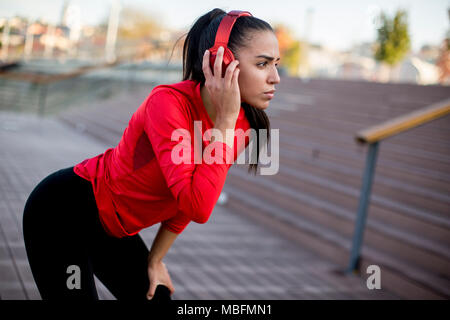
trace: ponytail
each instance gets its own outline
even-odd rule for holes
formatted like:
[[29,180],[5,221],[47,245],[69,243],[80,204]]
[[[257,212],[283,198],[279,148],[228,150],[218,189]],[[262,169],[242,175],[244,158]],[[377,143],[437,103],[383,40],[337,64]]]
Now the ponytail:
[[[203,53],[214,45],[216,33],[223,17],[226,16],[226,12],[218,8],[216,8],[197,19],[189,31],[186,37],[183,48],[183,81],[188,80],[193,80],[201,83],[202,87],[205,82],[205,78],[202,69],[202,65]],[[252,16],[244,16],[237,19],[230,34],[228,46],[235,56],[238,49],[244,47],[248,40],[252,31],[273,31],[270,25],[266,22]],[[258,109],[244,102],[243,101],[242,106],[251,128],[256,130],[257,142],[261,141],[259,129],[266,129],[267,135],[267,145],[270,140],[270,122],[264,110]],[[256,143],[257,149],[257,159],[256,163],[251,163],[248,170],[249,174],[252,170],[255,176],[256,175],[259,159],[259,143]]]
[[[220,9],[216,8],[197,19],[197,20],[191,28],[186,37],[183,48],[183,81],[191,79],[199,81],[202,86],[205,82],[205,78],[202,69],[202,63],[203,53],[208,49],[214,45],[215,35],[215,30],[217,30],[221,20],[226,14],[226,12]],[[207,28],[215,18],[218,23],[214,31],[212,28]],[[220,19],[216,18],[220,17]],[[214,35],[214,37],[210,36]]]

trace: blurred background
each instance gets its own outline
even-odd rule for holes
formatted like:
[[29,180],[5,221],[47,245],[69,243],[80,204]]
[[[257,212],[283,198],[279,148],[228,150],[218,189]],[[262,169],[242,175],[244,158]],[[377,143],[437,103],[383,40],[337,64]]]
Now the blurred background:
[[294,77],[318,77],[375,81],[411,82],[421,84],[449,84],[449,2],[445,0],[423,1],[345,1],[338,3],[331,1],[279,1],[275,6],[269,1],[215,1],[213,5],[208,1],[196,1],[194,5],[181,1],[158,2],[141,0],[124,1],[90,0],[44,0],[37,3],[23,0],[11,1],[1,0],[0,5],[1,59],[3,63],[19,61],[26,65],[31,63],[38,69],[38,60],[46,70],[50,61],[53,68],[65,68],[80,64],[118,61],[143,65],[148,70],[149,63],[177,70],[181,68],[182,38],[196,18],[216,6],[228,10],[235,8],[249,10],[256,16],[269,22],[277,32],[282,60],[282,72]]
[[[226,10],[246,10],[271,24],[278,38],[281,57],[279,69],[281,80],[267,113],[273,129],[279,130],[279,171],[274,175],[248,175],[246,165],[234,164],[230,170],[219,202],[206,225],[190,224],[171,248],[165,259],[176,289],[174,299],[450,299],[450,57],[450,0],[311,1],[263,0],[228,1],[68,0],[0,1],[0,299],[40,299],[25,253],[22,231],[22,213],[27,198],[38,182],[53,171],[71,166],[117,145],[131,116],[156,85],[182,80],[182,49],[184,37],[197,18],[216,7]],[[385,128],[393,122],[401,123],[388,138],[357,144],[354,139],[372,128]],[[380,266],[382,288],[374,289],[367,285],[369,265]],[[153,226],[139,233],[150,248],[158,226]],[[114,299],[112,295],[97,281],[100,299]],[[361,225],[358,218],[368,215]]]

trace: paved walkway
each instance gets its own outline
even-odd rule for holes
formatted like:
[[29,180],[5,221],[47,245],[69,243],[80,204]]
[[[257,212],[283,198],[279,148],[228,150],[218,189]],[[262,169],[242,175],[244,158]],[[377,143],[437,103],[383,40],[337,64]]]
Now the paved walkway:
[[[293,244],[265,227],[258,225],[226,207],[217,205],[209,222],[203,226],[192,222],[175,242],[165,259],[176,290],[173,299],[396,299],[396,296],[384,290],[368,290],[363,278],[335,274],[338,266],[321,258],[315,254]],[[0,143],[2,147],[0,158],[0,299],[40,299],[30,271],[24,247],[22,231],[22,212],[27,197],[38,182],[53,171],[73,165],[86,158],[100,153],[107,149],[105,145],[51,118],[38,118],[33,115],[0,112]],[[150,248],[158,224],[141,232],[142,237]],[[100,299],[114,299],[112,295],[97,281]]]

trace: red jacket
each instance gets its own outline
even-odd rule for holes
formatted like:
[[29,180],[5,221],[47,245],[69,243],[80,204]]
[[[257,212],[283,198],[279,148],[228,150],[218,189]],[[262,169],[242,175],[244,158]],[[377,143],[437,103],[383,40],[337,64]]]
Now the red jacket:
[[[213,124],[203,104],[200,94],[200,84],[191,80],[187,80],[170,85],[160,85],[154,88],[147,98],[132,116],[118,146],[107,149],[104,153],[83,161],[74,167],[74,172],[85,179],[91,181],[101,222],[107,233],[118,238],[136,234],[142,229],[159,222],[167,229],[176,233],[181,233],[191,220],[198,223],[204,223],[208,220],[223,187],[227,173],[232,164],[225,161],[227,154],[230,160],[232,149],[223,142],[214,142],[210,145],[223,149],[223,163],[194,163],[194,121],[201,121],[202,149],[211,144],[204,135],[207,129],[213,128]],[[188,130],[192,140],[184,140],[186,146],[191,144],[191,164],[175,164],[171,157],[173,147],[180,145],[180,141],[171,141],[173,131],[180,128]],[[249,136],[245,137],[244,144],[237,136],[235,132],[233,163],[239,154],[249,144]],[[234,130],[241,129],[245,132],[250,126],[242,106]]]

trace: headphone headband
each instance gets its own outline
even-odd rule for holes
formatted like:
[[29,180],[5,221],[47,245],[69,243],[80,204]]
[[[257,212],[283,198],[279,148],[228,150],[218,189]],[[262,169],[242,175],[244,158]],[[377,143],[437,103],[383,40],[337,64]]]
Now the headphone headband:
[[234,10],[227,13],[222,19],[217,31],[214,45],[210,49],[210,65],[213,70],[218,48],[219,49],[221,45],[224,49],[222,64],[222,77],[224,77],[225,71],[228,65],[235,59],[233,54],[228,47],[228,43],[231,31],[234,24],[239,17],[244,16],[252,16],[250,12]]
[[250,12],[246,11],[233,10],[233,11],[228,12],[226,16],[222,20],[217,31],[215,41],[214,47],[218,48],[220,46],[227,47],[229,39],[230,34],[233,26],[238,18],[242,16],[252,16]]

